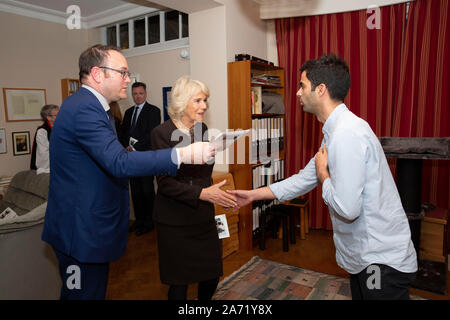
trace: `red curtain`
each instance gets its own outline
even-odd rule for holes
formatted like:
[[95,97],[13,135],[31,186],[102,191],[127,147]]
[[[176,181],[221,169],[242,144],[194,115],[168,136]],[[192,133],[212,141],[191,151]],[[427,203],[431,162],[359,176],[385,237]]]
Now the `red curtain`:
[[[399,91],[393,125],[393,136],[408,137],[450,137],[450,69],[449,65],[450,49],[450,8],[448,0],[418,0],[411,3],[408,17],[404,43],[403,41]],[[422,191],[422,201],[431,203],[443,208],[450,208],[450,180],[449,161],[435,160],[425,160],[423,164]]]
[[[279,63],[285,69],[286,81],[286,132],[287,136],[286,155],[286,168],[288,176],[294,174],[304,167],[317,151],[323,136],[321,130],[322,126],[314,116],[303,112],[296,97],[300,75],[299,69],[304,62],[330,52],[338,54],[349,63],[351,78],[351,87],[345,101],[350,110],[368,122],[377,136],[400,136],[397,131],[406,126],[405,109],[414,114],[412,107],[420,102],[408,104],[402,102],[403,111],[399,111],[399,96],[405,95],[404,100],[412,99],[407,93],[411,91],[411,85],[420,83],[418,78],[411,82],[405,81],[412,63],[417,63],[419,70],[424,68],[417,59],[417,53],[412,53],[410,48],[409,60],[405,59],[405,52],[409,47],[420,49],[411,41],[419,36],[411,33],[414,29],[418,34],[421,24],[427,24],[426,17],[422,11],[433,6],[432,2],[439,3],[440,9],[435,12],[441,12],[432,23],[440,23],[436,28],[421,28],[423,40],[433,32],[437,32],[434,38],[449,36],[449,32],[440,31],[448,16],[442,12],[444,7],[448,9],[448,0],[433,0],[427,5],[419,4],[424,1],[417,0],[410,8],[408,21],[406,18],[407,3],[380,7],[380,28],[368,29],[368,23],[375,13],[364,10],[343,13],[306,17],[279,19],[275,20]],[[311,210],[310,227],[332,229],[328,211],[321,197],[321,187],[308,194]],[[444,118],[440,124],[441,130],[428,136],[448,136],[448,128],[443,129],[443,124],[448,122],[448,111],[444,110],[448,101],[448,82],[442,83],[440,93],[441,105],[433,104]],[[448,168],[441,164],[432,164],[436,173],[447,171],[444,177],[434,176],[444,181],[436,184],[438,188],[446,186],[448,203],[449,178]],[[430,117],[434,119],[435,109],[422,108],[423,114],[419,119],[415,118],[414,127],[418,121],[428,121]],[[444,60],[442,56],[442,62],[438,67],[427,63],[427,67],[435,67],[435,71],[427,74],[440,74],[440,79],[445,80],[442,72]],[[430,50],[446,52],[442,47],[448,48],[448,41],[440,45],[430,45]],[[391,167],[395,174],[395,160],[390,160]],[[424,91],[427,95],[433,95],[436,88],[432,92]],[[405,136],[417,136],[415,131]],[[433,10],[428,9],[428,18]],[[425,98],[422,103],[429,103]],[[432,57],[431,52],[426,57]]]

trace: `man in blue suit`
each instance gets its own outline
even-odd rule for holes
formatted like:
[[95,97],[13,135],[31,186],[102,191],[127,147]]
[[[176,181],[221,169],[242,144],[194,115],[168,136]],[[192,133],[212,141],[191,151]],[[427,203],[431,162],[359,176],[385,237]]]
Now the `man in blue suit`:
[[191,144],[188,148],[169,149],[156,151],[134,152],[127,152],[117,139],[113,118],[109,109],[109,103],[126,98],[126,91],[130,81],[128,67],[126,60],[117,47],[96,45],[83,52],[79,58],[80,78],[83,85],[78,91],[64,100],[52,132],[50,143],[50,183],[47,209],[42,239],[52,246],[59,261],[59,269],[62,280],[61,299],[105,299],[109,269],[109,262],[120,258],[125,251],[128,233],[129,203],[128,178],[132,177],[165,174],[175,175],[181,162],[206,162],[214,155],[214,150],[206,143]]

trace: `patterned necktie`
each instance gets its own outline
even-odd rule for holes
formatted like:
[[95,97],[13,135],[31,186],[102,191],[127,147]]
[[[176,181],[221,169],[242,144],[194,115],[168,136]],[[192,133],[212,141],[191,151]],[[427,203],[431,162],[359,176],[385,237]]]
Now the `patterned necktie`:
[[136,106],[134,109],[133,115],[130,128],[130,135],[132,134],[135,128],[137,120],[138,107]]
[[114,117],[110,109],[107,112],[108,118],[109,116],[109,121],[112,127],[114,132],[116,135],[117,137],[117,134],[115,126],[115,122]]

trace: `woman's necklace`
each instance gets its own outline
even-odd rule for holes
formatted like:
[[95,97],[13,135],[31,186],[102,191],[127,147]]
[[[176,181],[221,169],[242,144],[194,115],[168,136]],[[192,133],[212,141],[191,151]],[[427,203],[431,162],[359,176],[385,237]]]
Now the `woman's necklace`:
[[180,130],[184,133],[190,136],[191,136],[191,128],[186,127],[181,121],[177,119],[173,119],[173,120],[175,124],[178,128]]

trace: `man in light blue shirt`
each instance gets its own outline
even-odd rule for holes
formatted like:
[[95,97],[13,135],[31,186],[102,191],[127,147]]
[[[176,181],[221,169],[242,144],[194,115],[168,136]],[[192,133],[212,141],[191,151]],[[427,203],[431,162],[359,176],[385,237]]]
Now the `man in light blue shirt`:
[[409,289],[417,270],[417,256],[413,245],[408,221],[386,158],[378,139],[366,121],[353,114],[343,102],[350,86],[349,70],[345,61],[332,54],[315,60],[307,61],[301,68],[301,77],[300,88],[297,94],[304,111],[315,115],[320,122],[324,123],[322,145],[319,151],[300,172],[282,181],[263,188],[248,191],[238,190],[233,192],[238,198],[238,205],[243,206],[255,200],[272,199],[283,201],[293,199],[310,191],[322,182],[322,196],[329,209],[333,227],[337,264],[351,274],[350,281],[353,299],[409,299]]

